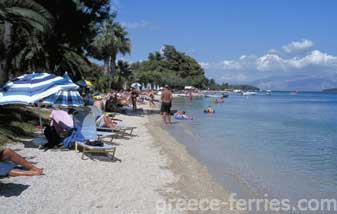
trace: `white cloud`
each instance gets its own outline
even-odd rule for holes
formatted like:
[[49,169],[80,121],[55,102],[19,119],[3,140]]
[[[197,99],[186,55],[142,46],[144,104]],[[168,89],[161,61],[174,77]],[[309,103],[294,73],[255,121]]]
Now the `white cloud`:
[[[337,56],[318,50],[310,50],[304,51],[305,47],[309,48],[309,45],[302,45],[294,44],[297,45],[297,51],[301,45],[303,51],[298,51],[291,54],[284,54],[279,50],[271,49],[260,56],[245,54],[235,59],[228,59],[218,62],[202,62],[198,63],[206,70],[206,75],[221,82],[238,83],[249,83],[260,82],[257,84],[269,84],[277,88],[286,89],[288,83],[295,79],[299,81],[305,80],[309,78],[319,80],[323,80],[329,83],[334,82],[337,84]],[[309,86],[314,89],[313,85]],[[316,86],[320,88],[324,86]]]
[[210,64],[206,62],[199,62],[199,64],[202,68],[207,69],[211,68],[210,67]]
[[141,21],[134,21],[126,22],[122,22],[121,25],[129,29],[137,29],[146,28],[150,26],[150,23],[149,22],[144,20],[139,20]]
[[265,55],[260,57],[256,60],[256,69],[260,71],[280,70],[284,70],[286,65],[286,61],[276,54],[273,54],[269,53]]
[[305,39],[300,40],[302,41],[294,41],[282,47],[285,52],[290,53],[302,51],[307,50],[315,45],[314,44],[311,40]]
[[337,73],[337,56],[335,56],[316,50],[309,52],[302,56],[296,56],[289,58],[282,56],[275,51],[269,51],[264,55],[258,57],[254,55],[243,55],[237,59],[225,60],[221,62],[217,62],[213,63],[209,62],[200,62],[199,64],[205,69],[214,69],[228,71],[246,71],[273,72],[278,72],[282,71],[287,72],[294,72],[304,70],[307,68],[313,67],[325,69],[328,68],[333,71]]
[[337,69],[337,57],[335,56],[330,55],[326,53],[323,53],[318,50],[314,50],[307,55],[301,58],[298,58],[296,57],[292,59],[288,60],[288,62],[289,66],[300,69],[303,68],[310,66],[316,66],[329,67]]
[[224,69],[227,70],[238,70],[242,69],[244,65],[241,63],[237,61],[233,60],[224,60],[222,63]]

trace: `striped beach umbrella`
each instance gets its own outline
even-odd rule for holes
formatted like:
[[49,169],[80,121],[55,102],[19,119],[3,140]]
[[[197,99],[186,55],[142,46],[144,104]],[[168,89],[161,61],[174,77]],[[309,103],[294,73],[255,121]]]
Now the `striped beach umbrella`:
[[18,104],[29,105],[37,102],[62,90],[77,90],[78,86],[69,79],[54,75],[55,74],[41,73],[34,73],[30,74],[26,74],[16,78],[13,80],[5,84],[0,90],[0,105],[14,104]]
[[84,101],[82,97],[80,95],[78,91],[59,91],[58,93],[50,96],[46,98],[42,101],[42,104],[49,104],[54,106],[63,107],[77,107],[84,106]]
[[138,89],[142,86],[140,83],[136,82],[134,83],[133,84],[132,82],[131,87]]

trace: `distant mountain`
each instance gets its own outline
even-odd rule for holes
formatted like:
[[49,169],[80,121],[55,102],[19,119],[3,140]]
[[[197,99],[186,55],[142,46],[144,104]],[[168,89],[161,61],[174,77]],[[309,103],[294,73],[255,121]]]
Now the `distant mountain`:
[[325,78],[309,77],[269,77],[271,78],[260,79],[249,83],[249,84],[254,85],[260,88],[261,89],[284,90],[290,90],[311,91],[321,91],[328,88],[337,88],[337,83],[336,78],[329,79]]
[[324,89],[323,92],[336,93],[337,93],[337,88],[332,88],[328,89]]

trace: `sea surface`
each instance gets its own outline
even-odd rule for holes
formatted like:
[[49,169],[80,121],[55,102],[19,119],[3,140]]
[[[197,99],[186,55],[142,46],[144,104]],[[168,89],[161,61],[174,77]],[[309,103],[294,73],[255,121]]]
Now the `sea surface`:
[[[214,104],[211,98],[193,98],[192,102],[183,97],[174,99],[173,109],[184,110],[194,118],[190,121],[175,121],[170,131],[178,141],[186,145],[187,149],[194,157],[207,166],[211,175],[228,190],[243,198],[255,198],[264,197],[284,199],[288,199],[294,202],[302,198],[313,199],[337,198],[337,94],[301,92],[293,95],[288,92],[273,92],[271,96],[261,93],[255,96],[230,95],[223,104]],[[209,104],[216,110],[214,114],[202,113]]]

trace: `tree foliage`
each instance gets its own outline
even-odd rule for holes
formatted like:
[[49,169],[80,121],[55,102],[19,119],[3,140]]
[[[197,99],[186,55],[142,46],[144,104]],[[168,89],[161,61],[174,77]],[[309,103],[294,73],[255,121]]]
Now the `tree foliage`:
[[101,25],[110,17],[112,13],[110,9],[110,0],[5,0],[0,1],[0,36],[2,41],[0,45],[0,62],[5,62],[6,65],[5,72],[16,75],[34,70],[45,70],[53,72],[57,74],[62,74],[67,70],[75,80],[80,78],[91,69],[91,65],[88,59],[88,53],[94,39],[98,35]]
[[90,50],[90,54],[96,58],[104,61],[105,68],[106,70],[106,74],[113,77],[116,73],[116,63],[117,55],[120,54],[125,55],[131,52],[131,45],[130,38],[128,38],[128,33],[124,27],[120,24],[118,22],[114,22],[113,18],[115,18],[115,14],[111,14],[113,15],[105,21],[101,26],[97,35],[94,40]]
[[160,52],[157,51],[149,54],[148,59],[142,62],[137,62],[132,64],[132,69],[134,72],[134,80],[136,80],[145,83],[149,82],[158,84],[163,85],[167,84],[175,88],[181,88],[187,85],[192,85],[198,87],[203,87],[203,83],[205,80],[205,74],[203,68],[198,64],[196,60],[186,54],[182,52],[177,51],[175,47],[171,45],[165,45]]

